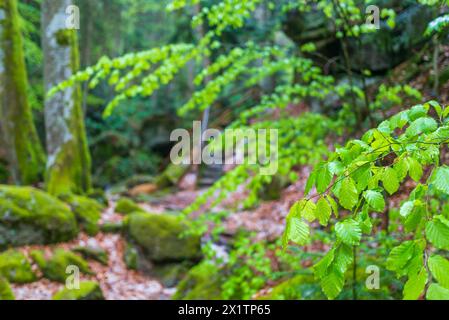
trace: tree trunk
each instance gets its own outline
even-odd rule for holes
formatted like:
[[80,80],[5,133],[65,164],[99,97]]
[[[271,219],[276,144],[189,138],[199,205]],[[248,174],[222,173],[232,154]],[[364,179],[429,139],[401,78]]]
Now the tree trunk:
[[[46,184],[48,192],[52,194],[67,194],[72,193],[81,194],[91,189],[91,178],[90,174],[91,162],[87,141],[81,102],[81,87],[77,85],[58,93],[45,101],[45,115],[47,150],[48,154]],[[42,4],[42,41],[44,57],[44,74],[45,90],[47,91],[72,75],[79,69],[79,55],[76,30],[67,29],[66,22],[66,8],[72,4],[72,0],[44,0]]]
[[24,57],[22,36],[20,32],[19,17],[16,0],[0,0],[0,119],[1,123],[0,127],[3,142],[6,146],[7,160],[13,182],[17,184],[30,184],[38,182],[41,178],[45,167],[45,155],[37,134],[27,96],[28,83]]

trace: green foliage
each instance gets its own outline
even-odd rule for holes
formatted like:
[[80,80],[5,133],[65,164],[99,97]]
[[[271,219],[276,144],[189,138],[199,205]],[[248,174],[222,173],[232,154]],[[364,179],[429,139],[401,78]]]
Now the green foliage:
[[[312,222],[317,217],[316,206],[311,204],[316,196],[320,199],[335,197],[342,208],[349,210],[350,217],[336,223],[335,230],[337,240],[331,250],[314,268],[316,276],[321,280],[323,290],[330,299],[336,298],[342,289],[345,281],[345,272],[354,259],[351,247],[360,245],[362,234],[369,235],[372,231],[373,222],[369,212],[383,212],[385,205],[384,193],[391,195],[397,192],[406,179],[407,174],[417,182],[415,190],[411,193],[408,201],[403,204],[400,211],[404,223],[408,230],[414,233],[415,240],[405,241],[392,250],[387,261],[387,268],[397,273],[398,277],[407,276],[407,281],[404,288],[404,299],[418,299],[423,293],[429,277],[425,267],[429,255],[424,252],[429,244],[441,250],[449,250],[449,222],[442,214],[432,214],[426,205],[431,194],[449,194],[448,171],[446,166],[441,166],[439,160],[440,149],[449,141],[449,130],[447,126],[447,109],[432,101],[423,105],[417,105],[409,110],[403,111],[384,121],[375,129],[370,130],[359,140],[352,140],[331,155],[325,165],[333,169],[324,186],[319,184],[312,174],[310,186],[316,186],[317,194],[313,196],[297,202],[292,208],[287,219],[287,228],[284,236],[286,245],[288,241],[304,243],[308,240],[304,232],[306,221]],[[433,275],[437,279],[442,277],[439,268],[446,265],[440,260],[430,259],[434,269]],[[422,183],[423,167],[434,170]],[[437,115],[435,119],[430,116],[432,108]],[[322,165],[317,167],[314,171],[321,170]],[[301,224],[301,228],[294,227]],[[437,268],[435,261],[439,263]]]

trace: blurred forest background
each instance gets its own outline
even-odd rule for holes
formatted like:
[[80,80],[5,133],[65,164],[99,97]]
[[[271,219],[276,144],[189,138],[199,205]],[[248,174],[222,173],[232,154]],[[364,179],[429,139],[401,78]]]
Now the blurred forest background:
[[[447,146],[449,139],[449,9],[447,0],[340,0],[0,0],[0,299],[449,299],[449,158]],[[202,121],[204,128],[277,129],[279,134],[278,171],[269,177],[260,173],[263,163],[193,165],[172,163],[170,134],[177,128],[193,129],[193,121]],[[76,23],[79,16],[79,29],[66,27],[68,22]]]

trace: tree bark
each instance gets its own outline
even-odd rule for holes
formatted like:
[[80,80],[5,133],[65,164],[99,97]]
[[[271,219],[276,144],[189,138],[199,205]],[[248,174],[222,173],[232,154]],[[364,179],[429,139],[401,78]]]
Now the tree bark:
[[[46,182],[48,192],[56,195],[73,193],[82,194],[88,191],[91,187],[91,163],[84,122],[84,114],[82,108],[82,98],[80,85],[76,85],[58,93],[45,101],[45,117],[47,150],[48,156]],[[42,42],[44,57],[44,74],[45,90],[47,91],[72,75],[79,69],[79,54],[76,30],[67,28],[66,23],[67,16],[66,11],[67,7],[72,5],[72,0],[43,0],[42,5]]]
[[20,30],[18,9],[16,0],[0,0],[0,123],[0,128],[3,142],[6,146],[6,155],[12,180],[16,184],[32,184],[41,180],[45,166],[45,155],[34,124],[31,110],[27,96],[28,83],[23,48],[23,40]]

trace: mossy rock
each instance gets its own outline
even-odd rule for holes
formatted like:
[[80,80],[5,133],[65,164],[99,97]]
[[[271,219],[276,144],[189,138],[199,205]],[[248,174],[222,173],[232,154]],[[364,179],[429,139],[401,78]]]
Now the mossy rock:
[[188,220],[176,216],[160,214],[138,213],[133,213],[125,218],[126,229],[129,236],[134,242],[142,248],[146,258],[155,262],[175,262],[187,260],[197,260],[201,257],[200,236],[194,235],[184,235],[191,227]]
[[160,189],[168,187],[177,185],[178,183],[187,172],[191,166],[182,164],[180,165],[176,165],[172,163],[167,166],[167,167],[162,174],[157,177],[156,176],[155,182],[158,188]]
[[90,259],[99,262],[104,265],[108,265],[108,253],[103,249],[99,247],[95,247],[87,246],[85,247],[79,246],[72,249],[73,252],[81,254],[85,259]]
[[318,282],[315,281],[313,275],[297,275],[276,285],[268,294],[258,298],[264,300],[283,300],[326,299],[322,292]]
[[68,241],[74,238],[79,233],[75,216],[67,205],[56,198],[48,194],[31,187],[24,187],[6,186],[0,185],[0,247],[17,246],[33,244],[44,244]]
[[29,262],[24,254],[18,251],[8,250],[0,255],[0,275],[8,280],[8,281],[21,284],[26,283],[34,282],[36,279],[36,275],[33,273],[30,262]]
[[65,288],[58,292],[53,296],[53,300],[104,300],[104,296],[102,291],[98,283],[93,281],[84,281],[80,283],[79,289],[69,289]]
[[108,206],[109,201],[103,189],[91,189],[87,194],[88,197],[96,201],[104,206]]
[[87,197],[72,195],[63,195],[59,198],[68,204],[71,208],[73,213],[74,213],[79,224],[86,232],[87,234],[92,236],[97,234],[99,231],[99,227],[98,223],[101,217],[102,211],[104,210],[104,206],[95,200]]
[[30,255],[35,263],[38,265],[42,272],[44,277],[50,280],[65,283],[68,276],[71,275],[67,271],[67,266],[77,266],[82,273],[89,275],[93,274],[86,260],[76,254],[72,252],[61,249],[56,249],[51,258],[46,260],[43,252],[39,250],[35,250],[30,253]]
[[133,270],[137,270],[138,268],[139,254],[137,249],[133,246],[129,244],[127,244],[124,252],[123,259],[128,269]]
[[178,285],[176,293],[172,297],[173,300],[219,300],[223,299],[222,290],[222,286],[225,280],[225,279],[221,274],[219,267],[209,262],[202,262],[191,269]]
[[166,287],[174,287],[185,277],[188,272],[192,267],[192,263],[187,262],[181,263],[156,264],[152,266],[152,271],[151,269],[150,275],[158,280]]
[[99,226],[100,230],[101,231],[105,233],[121,233],[123,230],[124,226],[122,222],[105,222]]
[[8,281],[4,278],[0,276],[0,301],[11,300],[15,300],[15,297]]
[[142,208],[129,198],[121,198],[117,203],[115,210],[118,213],[124,214],[128,214],[136,212],[146,212]]

